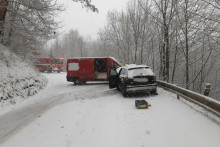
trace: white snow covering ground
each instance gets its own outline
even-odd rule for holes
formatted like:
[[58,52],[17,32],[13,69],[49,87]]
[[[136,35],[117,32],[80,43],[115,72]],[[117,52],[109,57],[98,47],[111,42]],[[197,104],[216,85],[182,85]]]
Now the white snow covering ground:
[[5,108],[2,107],[8,107],[17,103],[18,102],[22,101],[26,98],[31,96],[35,94],[45,87],[47,83],[47,79],[34,69],[27,63],[23,61],[17,56],[7,48],[3,46],[0,43],[0,96],[0,106],[1,110]]
[[[86,147],[174,147],[220,147],[220,126],[218,124],[199,112],[200,110],[192,108],[190,105],[180,100],[177,100],[175,95],[160,89],[158,91],[159,95],[155,96],[139,96],[124,98],[117,90],[109,90],[107,84],[91,84],[76,86],[70,83],[66,82],[65,73],[57,74],[54,73],[50,74],[44,74],[49,80],[49,86],[42,92],[29,99],[29,101],[0,116],[0,146],[3,147]],[[145,99],[153,106],[148,109],[136,109],[134,103],[136,99]],[[15,129],[4,133],[4,131],[15,126]]]

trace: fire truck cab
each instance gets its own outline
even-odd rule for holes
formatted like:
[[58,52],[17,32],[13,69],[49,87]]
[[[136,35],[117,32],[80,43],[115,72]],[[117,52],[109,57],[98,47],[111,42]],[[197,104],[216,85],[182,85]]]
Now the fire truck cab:
[[64,70],[64,58],[52,58],[52,65],[53,71],[55,71],[60,72]]
[[67,73],[67,81],[72,82],[76,85],[87,82],[88,81],[107,81],[109,76],[110,71],[113,72],[115,71],[116,75],[116,68],[120,67],[121,65],[117,60],[112,57],[92,57],[88,58],[79,58],[69,59],[68,58],[66,67]]

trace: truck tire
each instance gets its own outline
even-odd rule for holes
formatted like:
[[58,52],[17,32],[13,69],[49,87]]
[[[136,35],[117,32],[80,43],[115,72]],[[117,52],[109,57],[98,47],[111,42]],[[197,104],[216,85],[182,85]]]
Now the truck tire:
[[74,81],[74,85],[80,85],[81,83],[79,79],[75,79]]
[[86,84],[87,81],[82,81],[81,84]]

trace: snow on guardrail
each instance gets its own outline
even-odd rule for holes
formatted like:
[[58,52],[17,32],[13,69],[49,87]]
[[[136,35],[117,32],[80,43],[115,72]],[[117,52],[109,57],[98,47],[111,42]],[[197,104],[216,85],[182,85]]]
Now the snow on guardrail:
[[186,98],[186,97],[191,99],[197,102],[198,103],[202,104],[211,109],[212,110],[216,111],[217,113],[214,114],[218,114],[216,115],[220,116],[220,101],[218,101],[210,97],[205,96],[201,94],[199,94],[195,92],[191,91],[175,85],[173,84],[168,83],[163,81],[157,81],[158,85],[158,86],[170,89],[170,90],[178,95],[180,95]]

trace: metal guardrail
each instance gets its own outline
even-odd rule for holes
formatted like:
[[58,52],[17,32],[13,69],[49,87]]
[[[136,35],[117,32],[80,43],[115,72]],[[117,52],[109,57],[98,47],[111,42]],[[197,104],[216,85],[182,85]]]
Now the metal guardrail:
[[201,106],[201,104],[209,108],[209,110],[213,111],[216,115],[220,117],[220,102],[216,100],[206,96],[194,92],[180,87],[173,84],[168,83],[163,81],[157,81],[159,87],[161,87],[170,90],[172,92],[177,94],[177,97],[181,96],[182,97],[188,100],[198,104]]

